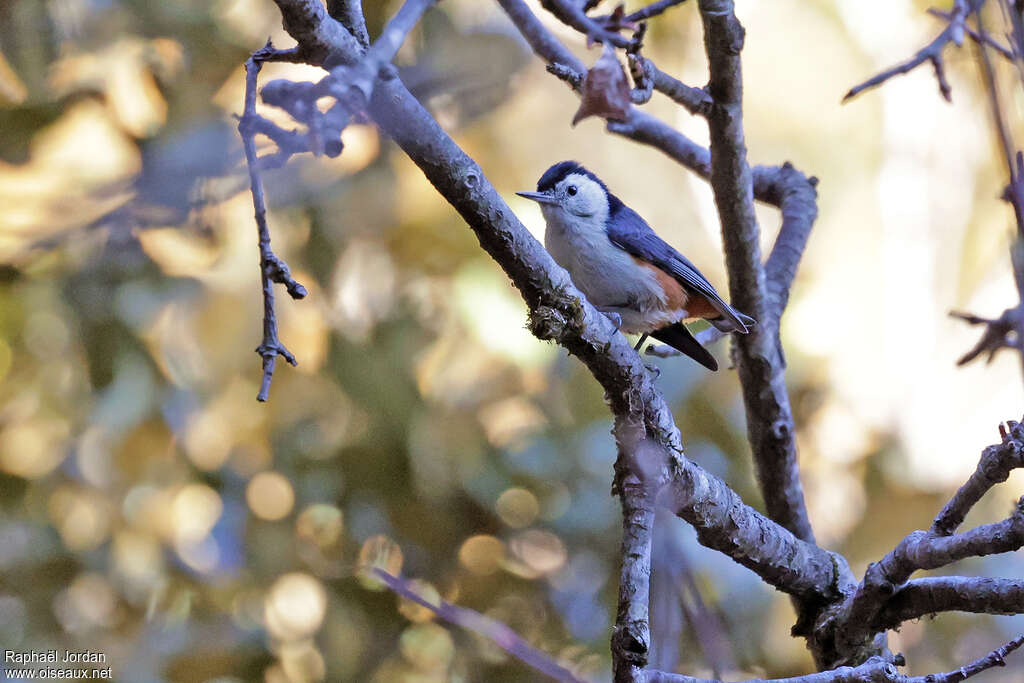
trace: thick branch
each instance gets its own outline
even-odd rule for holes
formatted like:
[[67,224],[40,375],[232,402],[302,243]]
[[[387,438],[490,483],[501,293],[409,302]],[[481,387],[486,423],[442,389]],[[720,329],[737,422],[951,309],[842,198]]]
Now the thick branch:
[[701,0],[698,4],[704,24],[704,37],[710,72],[708,91],[714,103],[708,116],[711,144],[711,183],[721,220],[732,305],[758,320],[758,324],[749,334],[736,336],[738,367],[747,412],[748,430],[760,486],[770,516],[802,539],[812,541],[814,537],[806,511],[796,454],[795,429],[784,377],[784,366],[779,349],[777,317],[768,309],[765,276],[760,251],[760,232],[754,209],[753,176],[747,160],[742,120],[742,76],[740,54],[743,46],[744,30],[735,16],[732,0]]
[[351,35],[355,37],[364,49],[369,47],[370,43],[361,0],[327,0],[327,7],[329,15],[340,22],[348,31]]
[[876,617],[872,625],[876,630],[896,629],[904,622],[937,613],[955,611],[980,614],[1014,615],[1024,613],[1024,580],[980,577],[948,576],[944,577],[930,577],[911,580],[896,590]]
[[350,62],[363,52],[363,45],[338,22],[330,19],[322,0],[274,0],[282,15],[284,28],[298,43],[298,51],[303,60],[314,65],[318,65]]
[[[844,667],[802,676],[779,679],[749,679],[742,683],[881,683],[895,680],[899,675],[894,665],[879,658],[872,658],[860,666],[854,667]],[[722,683],[719,681],[657,671],[647,671],[646,683]]]
[[642,681],[650,647],[650,630],[649,619],[652,537],[654,521],[654,498],[656,481],[648,481],[648,474],[656,474],[659,462],[666,460],[657,445],[643,436],[643,430],[622,420],[617,420],[615,432],[619,448],[619,456],[616,466],[616,487],[619,492],[623,518],[623,532],[620,556],[621,562],[617,616],[611,640],[615,683],[631,683]]

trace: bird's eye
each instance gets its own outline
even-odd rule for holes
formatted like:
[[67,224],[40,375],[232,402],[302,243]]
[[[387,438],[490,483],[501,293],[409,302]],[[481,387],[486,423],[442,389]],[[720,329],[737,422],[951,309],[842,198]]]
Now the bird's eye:
[[577,194],[578,188],[574,185],[569,185],[566,190],[567,192],[570,196],[574,196]]

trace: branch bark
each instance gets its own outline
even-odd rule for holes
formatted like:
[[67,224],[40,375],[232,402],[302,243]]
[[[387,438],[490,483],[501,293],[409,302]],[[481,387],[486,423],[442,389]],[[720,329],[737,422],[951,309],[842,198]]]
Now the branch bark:
[[943,612],[955,611],[979,614],[1011,615],[1024,613],[1024,580],[982,577],[945,576],[914,579],[899,587],[887,601],[884,607],[876,616],[872,625],[876,630],[896,629],[904,622]]
[[814,537],[806,510],[796,453],[795,432],[778,341],[778,320],[768,308],[764,267],[761,262],[759,229],[754,209],[753,176],[747,160],[742,120],[742,69],[740,56],[745,32],[735,15],[732,0],[699,0],[698,5],[704,25],[704,40],[709,62],[710,79],[708,91],[714,103],[708,117],[711,145],[711,183],[721,220],[732,305],[758,320],[758,325],[748,334],[735,336],[737,364],[747,411],[748,434],[753,451],[759,484],[770,516],[802,539],[813,542]]

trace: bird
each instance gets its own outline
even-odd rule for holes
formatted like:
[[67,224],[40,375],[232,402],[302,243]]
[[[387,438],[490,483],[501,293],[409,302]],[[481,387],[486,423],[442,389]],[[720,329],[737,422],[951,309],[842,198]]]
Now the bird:
[[639,351],[648,336],[668,344],[712,371],[718,370],[717,360],[690,333],[683,321],[703,319],[724,332],[746,334],[756,324],[755,320],[731,307],[692,263],[657,234],[640,215],[612,193],[601,179],[576,161],[562,161],[549,167],[539,179],[536,192],[521,191],[515,194],[538,203],[546,223],[544,242],[546,248],[557,263],[568,271],[577,288],[624,333],[642,335],[634,348]]

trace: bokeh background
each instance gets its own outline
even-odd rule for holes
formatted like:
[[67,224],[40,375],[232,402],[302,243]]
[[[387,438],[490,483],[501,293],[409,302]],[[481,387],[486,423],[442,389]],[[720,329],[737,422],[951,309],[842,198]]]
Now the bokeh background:
[[[268,37],[290,46],[270,0],[149,3],[126,0],[6,0],[0,11],[0,644],[18,650],[61,648],[102,650],[121,681],[519,681],[539,678],[492,644],[442,623],[357,574],[372,562],[424,582],[420,588],[495,617],[588,678],[609,679],[619,537],[619,503],[609,495],[614,451],[601,390],[575,358],[527,334],[522,300],[412,164],[370,125],[349,127],[339,159],[298,158],[266,178],[274,245],[311,292],[301,303],[278,296],[282,339],[299,359],[298,369],[279,364],[268,404],[257,404],[261,310],[255,229],[234,116],[241,111],[244,58]],[[925,527],[1006,420],[1022,416],[1020,360],[1009,354],[957,369],[978,332],[946,316],[951,308],[995,316],[1016,301],[1008,260],[1012,214],[997,198],[1005,178],[971,47],[947,52],[954,102],[944,103],[926,67],[840,106],[848,87],[914,52],[942,28],[921,2],[772,1],[739,6],[746,28],[746,132],[752,163],[791,162],[820,178],[820,214],[782,327],[807,497],[818,540],[848,556],[858,572],[910,530]],[[561,158],[582,160],[725,289],[719,230],[709,186],[654,151],[606,134],[596,119],[568,126],[578,100],[529,53],[494,2],[448,0],[429,14],[400,54],[404,76],[539,237],[544,229],[537,207],[514,196]],[[653,662],[664,668],[731,677],[799,674],[813,669],[802,642],[787,635],[795,617],[787,600],[730,560],[701,547],[684,523],[659,518],[655,553]],[[691,456],[758,505],[735,372],[711,374],[684,359],[654,360]],[[985,653],[1024,628],[1024,619],[949,614],[905,626],[891,640],[917,674],[952,668]],[[691,2],[652,23],[647,50],[662,68],[695,85],[706,80],[699,18]],[[1024,489],[1016,475],[979,504],[967,524],[1001,520]],[[960,564],[956,572],[1021,577],[1024,564],[1016,553]],[[646,108],[706,143],[705,125],[657,95]],[[316,69],[269,64],[264,78],[318,79]],[[367,1],[370,30],[377,31],[398,3]],[[1019,681],[1024,665],[1017,657],[984,681]],[[1022,88],[1009,72],[1004,106],[1016,118]],[[548,22],[585,60],[595,59],[578,35]],[[765,248],[777,230],[778,212],[761,207]]]

